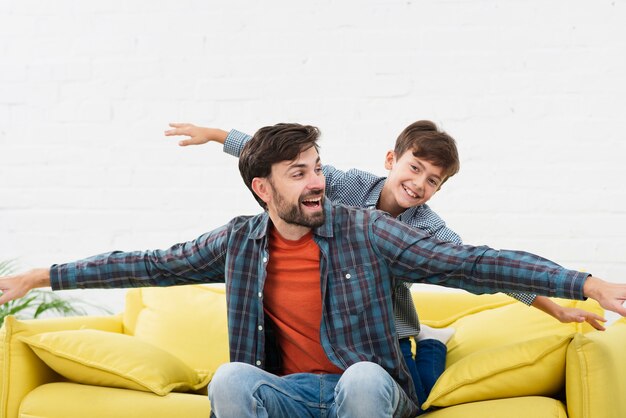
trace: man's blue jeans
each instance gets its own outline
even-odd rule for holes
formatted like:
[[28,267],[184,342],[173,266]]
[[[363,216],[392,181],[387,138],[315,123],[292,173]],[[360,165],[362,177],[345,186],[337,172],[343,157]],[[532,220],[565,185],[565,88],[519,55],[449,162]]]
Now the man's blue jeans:
[[428,339],[417,342],[416,356],[414,360],[411,350],[411,344],[409,338],[400,339],[400,347],[404,358],[412,377],[419,402],[420,410],[421,415],[421,406],[427,399],[436,381],[443,372],[445,368],[447,349],[446,345],[439,341],[434,339]]
[[219,367],[212,379],[208,389],[213,414],[218,418],[284,418],[305,417],[336,418],[351,417],[402,418],[411,416],[411,411],[415,411],[415,406],[400,387],[383,368],[372,362],[361,362],[350,366],[342,375],[300,373],[279,377],[251,365],[240,363],[228,363]]

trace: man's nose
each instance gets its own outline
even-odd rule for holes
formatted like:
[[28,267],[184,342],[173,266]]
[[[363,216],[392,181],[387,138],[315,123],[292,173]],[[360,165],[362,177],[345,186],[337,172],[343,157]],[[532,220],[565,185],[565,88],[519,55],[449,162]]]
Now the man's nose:
[[308,183],[308,188],[311,189],[323,189],[325,185],[325,178],[323,174],[315,174],[310,177],[310,181]]

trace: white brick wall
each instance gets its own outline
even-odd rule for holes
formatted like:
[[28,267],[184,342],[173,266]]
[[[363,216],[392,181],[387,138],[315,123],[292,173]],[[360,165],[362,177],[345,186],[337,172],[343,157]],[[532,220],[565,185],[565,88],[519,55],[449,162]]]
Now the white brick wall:
[[[404,126],[420,118],[436,121],[458,140],[463,167],[434,200],[432,205],[467,242],[530,250],[573,268],[584,268],[610,280],[626,282],[626,196],[624,159],[626,155],[626,1],[552,1],[411,0],[290,2],[286,1],[80,1],[4,0],[0,2],[0,258],[17,257],[23,269],[79,258],[114,249],[129,250],[160,247],[192,238],[240,213],[256,213],[259,209],[239,179],[235,161],[223,154],[217,145],[183,150],[161,134],[171,120],[253,131],[258,127],[282,121],[310,122],[323,128],[322,158],[341,168],[360,167],[383,174],[383,156]],[[123,292],[72,293],[121,310]]]

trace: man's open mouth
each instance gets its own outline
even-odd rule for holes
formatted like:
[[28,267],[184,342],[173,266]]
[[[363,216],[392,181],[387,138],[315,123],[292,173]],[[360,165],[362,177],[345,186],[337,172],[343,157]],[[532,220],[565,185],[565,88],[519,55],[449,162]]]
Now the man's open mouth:
[[316,198],[311,198],[303,200],[300,202],[305,206],[306,206],[310,208],[317,208],[321,206],[321,201],[322,197],[320,196]]

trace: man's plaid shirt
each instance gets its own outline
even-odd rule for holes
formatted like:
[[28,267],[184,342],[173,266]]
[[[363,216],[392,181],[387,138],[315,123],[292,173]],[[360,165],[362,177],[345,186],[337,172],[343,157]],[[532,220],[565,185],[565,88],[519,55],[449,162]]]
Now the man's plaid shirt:
[[[314,230],[314,238],[320,248],[320,277],[322,294],[321,343],[327,356],[334,364],[343,369],[357,362],[368,361],[379,364],[397,381],[413,401],[417,400],[412,382],[402,359],[395,330],[391,300],[396,278],[460,288],[479,294],[506,291],[526,291],[572,299],[583,299],[583,287],[587,274],[565,269],[550,261],[528,253],[511,251],[499,251],[486,247],[459,246],[441,241],[380,211],[333,205],[327,198],[324,204],[326,222]],[[175,245],[169,249],[138,252],[111,252],[70,263],[52,266],[50,272],[52,289],[137,287],[142,286],[164,286],[214,282],[226,282],[230,355],[231,361],[242,362],[266,368],[265,331],[263,293],[268,257],[269,217],[266,212],[258,215],[237,217],[226,225],[207,233],[192,241]]]

